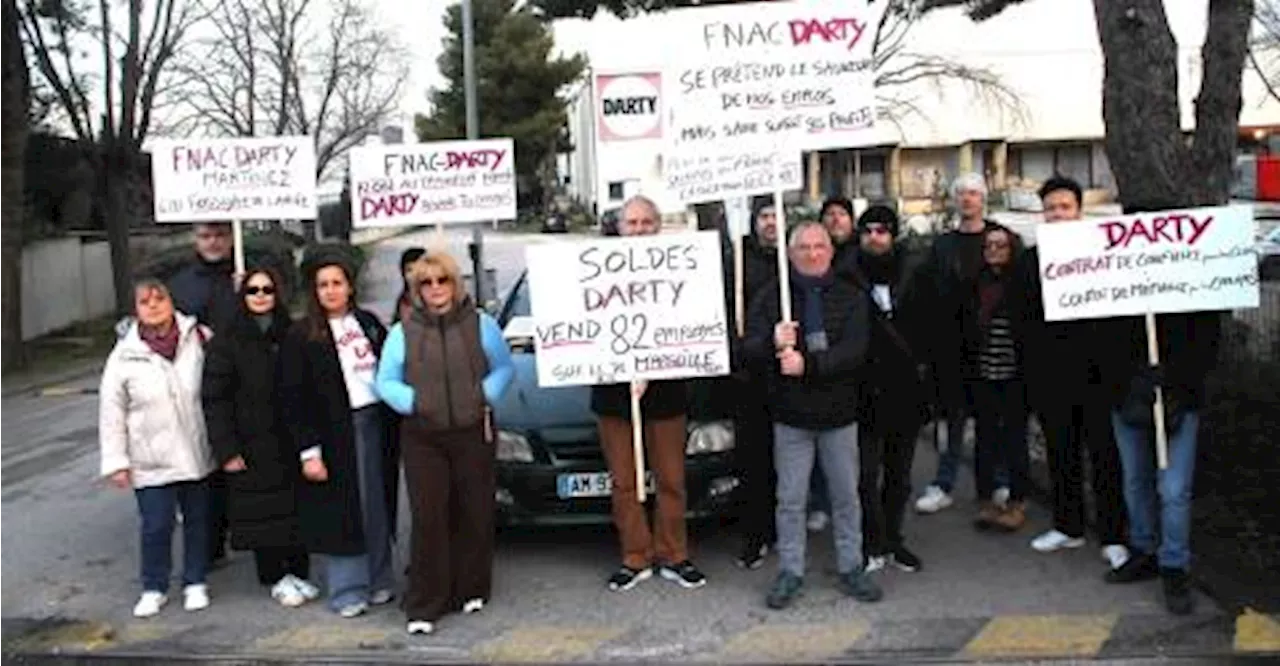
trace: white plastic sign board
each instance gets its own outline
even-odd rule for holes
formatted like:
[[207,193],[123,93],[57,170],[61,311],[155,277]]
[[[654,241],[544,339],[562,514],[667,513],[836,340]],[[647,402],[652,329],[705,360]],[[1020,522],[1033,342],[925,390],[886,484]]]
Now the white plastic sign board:
[[597,95],[598,135],[600,142],[661,138],[661,72],[637,72],[629,74],[597,74],[595,80]]
[[1259,307],[1258,267],[1253,240],[1255,224],[1250,206],[1227,206],[1164,211],[1077,221],[1039,224],[1036,231],[1046,321]]
[[535,244],[526,250],[539,386],[552,387],[727,375],[730,366],[719,233],[706,231]]
[[675,10],[663,52],[668,56],[663,69],[664,98],[670,111],[664,130],[672,154],[736,153],[748,148],[781,147],[795,151],[850,147],[871,140],[875,117],[873,45],[880,21],[889,3],[883,0],[800,0],[789,2],[753,3],[748,7],[735,5]]
[[510,138],[493,139],[446,141],[418,144],[377,145],[352,148],[350,159],[352,221],[354,227],[421,225],[481,222],[516,219],[516,188],[514,143]]
[[785,151],[766,148],[761,150],[745,149],[737,152],[696,154],[672,154],[664,157],[663,175],[668,189],[680,203],[689,204],[743,197],[780,191],[799,189],[802,185],[802,169],[799,151],[789,150]]
[[316,186],[316,162],[313,140],[306,136],[239,138],[156,139],[151,144],[154,210],[155,222],[224,222],[234,220],[290,219],[315,219],[317,215]]

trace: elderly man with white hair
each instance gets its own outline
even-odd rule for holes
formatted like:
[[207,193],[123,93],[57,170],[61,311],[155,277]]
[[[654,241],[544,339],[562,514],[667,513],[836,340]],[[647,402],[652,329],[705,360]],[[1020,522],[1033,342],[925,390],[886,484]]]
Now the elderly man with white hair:
[[[938,469],[935,478],[916,502],[916,510],[921,513],[934,513],[953,505],[952,493],[956,482],[966,420],[973,414],[973,400],[969,388],[961,378],[960,368],[949,361],[948,349],[957,345],[961,335],[960,323],[954,319],[955,304],[974,288],[976,278],[983,264],[983,245],[986,232],[993,229],[1011,230],[985,217],[987,190],[985,179],[978,173],[967,173],[956,178],[949,191],[960,217],[956,227],[935,239],[917,277],[925,312],[937,318],[926,326],[937,389],[939,405],[947,423],[947,437],[945,446],[940,447]],[[1007,470],[996,469],[996,489],[991,500],[1002,505],[1008,498]]]

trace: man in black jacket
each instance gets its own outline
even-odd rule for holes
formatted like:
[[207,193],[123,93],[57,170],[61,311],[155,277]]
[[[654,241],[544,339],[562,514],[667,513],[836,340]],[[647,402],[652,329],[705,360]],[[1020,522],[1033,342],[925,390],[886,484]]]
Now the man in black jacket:
[[757,294],[748,317],[746,355],[750,362],[769,377],[773,423],[778,506],[776,516],[780,572],[766,601],[770,608],[781,609],[793,602],[803,588],[806,542],[805,512],[811,474],[816,456],[827,475],[840,586],[858,601],[877,602],[883,594],[864,568],[857,482],[858,452],[856,413],[860,372],[868,340],[867,302],[853,284],[837,278],[832,269],[834,247],[823,225],[805,222],[792,231],[787,252],[792,265],[789,298],[797,321],[781,321],[778,303],[766,287]]
[[[1103,554],[1114,570],[1122,566],[1129,557],[1125,536],[1125,512],[1121,487],[1120,457],[1111,429],[1107,393],[1102,388],[1098,354],[1109,342],[1099,337],[1096,320],[1045,322],[1037,248],[1032,247],[1024,260],[1031,312],[1026,343],[1026,377],[1033,410],[1039,415],[1047,446],[1053,493],[1053,528],[1034,539],[1030,546],[1040,553],[1085,546],[1084,450],[1088,451],[1094,500],[1095,522]],[[1047,223],[1079,220],[1082,216],[1082,187],[1071,178],[1055,177],[1046,181],[1039,191]]]
[[[1160,365],[1149,365],[1144,317],[1125,317],[1099,322],[1106,339],[1114,346],[1101,365],[1104,385],[1109,389],[1112,424],[1123,467],[1124,493],[1129,521],[1130,559],[1120,568],[1107,572],[1107,582],[1126,583],[1161,578],[1167,610],[1176,614],[1188,614],[1194,609],[1189,577],[1192,486],[1206,376],[1216,362],[1221,334],[1221,312],[1204,311],[1157,315],[1156,320]],[[1169,466],[1158,471],[1153,442],[1153,407],[1155,386],[1163,390]],[[1134,214],[1158,209],[1146,206],[1127,206],[1124,214]]]
[[911,283],[915,267],[906,249],[895,243],[900,221],[892,209],[879,205],[869,207],[857,220],[857,241],[841,276],[851,280],[865,295],[872,320],[861,394],[860,471],[859,487],[863,513],[863,535],[868,571],[877,571],[890,563],[909,573],[921,569],[922,561],[905,546],[902,525],[911,490],[911,471],[920,426],[927,420],[927,395],[923,382],[925,365],[917,350],[922,329]]
[[[1008,228],[984,217],[987,191],[984,177],[976,173],[968,173],[957,178],[952,185],[951,194],[959,212],[959,226],[935,238],[916,279],[922,302],[922,312],[932,313],[935,318],[922,324],[928,335],[926,353],[930,356],[938,392],[937,399],[947,421],[947,444],[940,451],[936,477],[916,503],[916,511],[923,513],[933,513],[953,505],[952,493],[958,471],[966,421],[973,413],[973,400],[958,368],[950,361],[948,352],[963,333],[953,315],[962,299],[974,289],[977,276],[983,265],[983,244],[987,231],[999,228],[1014,234]],[[996,470],[997,490],[991,499],[1000,505],[1008,498],[1007,475],[1001,470]]]
[[[606,582],[615,591],[628,590],[656,573],[686,588],[702,587],[707,579],[689,560],[687,551],[685,470],[686,420],[688,384],[681,380],[625,383],[592,387],[591,407],[598,419],[599,438],[613,482],[612,495],[613,520],[621,541],[622,563]],[[630,390],[641,396],[641,409],[644,419],[646,460],[655,477],[657,505],[652,530],[643,505],[638,502],[632,435]],[[621,210],[618,227],[621,236],[657,235],[661,229],[661,216],[656,205],[646,197],[636,196],[626,202]]]

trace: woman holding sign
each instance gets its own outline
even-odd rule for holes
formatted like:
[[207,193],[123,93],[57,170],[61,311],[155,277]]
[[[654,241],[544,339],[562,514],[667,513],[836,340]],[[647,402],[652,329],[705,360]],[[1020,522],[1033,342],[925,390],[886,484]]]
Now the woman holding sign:
[[459,267],[448,253],[428,252],[409,269],[412,309],[388,334],[377,375],[377,391],[394,410],[405,417],[402,427],[404,462],[412,516],[409,583],[405,605],[408,633],[428,634],[442,615],[459,608],[465,613],[480,611],[490,596],[494,539],[495,455],[493,433],[488,406],[501,398],[515,373],[501,329],[489,315],[478,311],[463,287]]

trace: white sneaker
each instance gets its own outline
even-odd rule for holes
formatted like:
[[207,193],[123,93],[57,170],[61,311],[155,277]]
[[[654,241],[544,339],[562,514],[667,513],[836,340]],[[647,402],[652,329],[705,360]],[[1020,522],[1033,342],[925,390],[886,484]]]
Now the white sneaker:
[[145,618],[157,615],[168,600],[166,594],[156,591],[144,591],[133,609],[133,615],[138,618]]
[[465,614],[469,614],[477,612],[483,609],[485,602],[482,598],[474,598],[465,602],[461,611]]
[[1030,543],[1033,550],[1043,553],[1054,552],[1063,549],[1072,549],[1081,547],[1086,543],[1086,539],[1082,537],[1073,537],[1054,529],[1041,534]]
[[368,609],[368,604],[364,602],[356,602],[342,607],[338,611],[339,616],[346,619],[354,618],[364,614]]
[[291,578],[293,577],[288,575],[278,581],[271,589],[271,596],[283,606],[292,608],[300,606],[306,603],[307,599]]
[[434,626],[432,622],[426,621],[409,621],[407,624],[407,632],[411,634],[425,635],[434,632]]
[[1114,544],[1102,547],[1102,557],[1108,561],[1113,570],[1121,568],[1130,558],[1130,553],[1127,547],[1123,545]]
[[871,573],[884,569],[887,564],[887,556],[873,556],[867,558],[864,568],[864,572]]
[[824,511],[814,511],[809,513],[806,525],[809,532],[820,532],[825,529],[829,522],[829,516]]
[[991,498],[992,502],[1002,508],[1006,508],[1010,495],[1009,487],[1000,487],[993,492]]
[[285,575],[285,580],[288,580],[290,585],[294,588],[308,601],[312,601],[320,597],[320,590],[317,586],[306,580],[298,577],[292,574]]
[[917,512],[925,514],[932,514],[949,507],[953,504],[953,500],[951,496],[936,485],[931,485],[926,488],[924,493],[916,502],[915,507]]
[[203,584],[192,584],[185,587],[183,591],[184,600],[183,605],[185,611],[197,611],[202,610],[208,607],[210,603],[208,592],[207,585]]
[[393,590],[387,589],[375,590],[370,596],[369,599],[369,605],[383,605],[389,603],[395,599],[395,594]]

